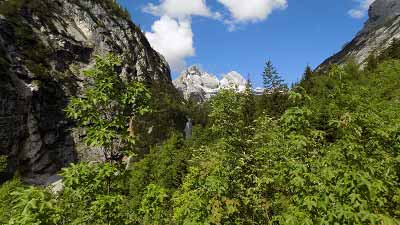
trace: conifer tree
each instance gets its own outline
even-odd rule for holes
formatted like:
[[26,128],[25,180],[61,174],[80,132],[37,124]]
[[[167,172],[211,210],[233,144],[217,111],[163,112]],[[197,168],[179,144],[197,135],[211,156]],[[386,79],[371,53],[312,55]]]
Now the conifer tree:
[[308,65],[307,65],[302,76],[301,80],[300,85],[307,90],[309,90],[313,86],[312,82],[313,72],[310,66]]
[[263,98],[262,96],[262,101],[263,107],[265,112],[272,116],[277,116],[281,115],[284,110],[287,100],[287,90],[288,90],[287,86],[275,68],[271,60],[268,60],[266,63],[263,74],[262,73],[263,78],[264,88],[265,88]]
[[393,39],[388,47],[377,57],[378,61],[382,61],[388,59],[400,59],[400,40],[395,38],[396,39]]
[[253,91],[252,84],[250,77],[248,77],[245,91],[243,92],[242,105],[243,117],[245,125],[247,126],[251,125],[256,115],[256,110],[255,105],[256,105]]
[[306,80],[308,80],[312,77],[313,73],[313,72],[310,66],[308,65],[307,64],[305,71],[303,75],[303,79]]
[[367,57],[366,62],[367,63],[365,69],[368,71],[372,71],[376,69],[378,65],[378,60],[376,56],[374,56],[376,55],[372,53]]
[[263,83],[265,90],[271,92],[277,90],[279,90],[285,87],[283,79],[280,76],[273,64],[271,60],[268,60],[266,63],[262,76],[263,78]]

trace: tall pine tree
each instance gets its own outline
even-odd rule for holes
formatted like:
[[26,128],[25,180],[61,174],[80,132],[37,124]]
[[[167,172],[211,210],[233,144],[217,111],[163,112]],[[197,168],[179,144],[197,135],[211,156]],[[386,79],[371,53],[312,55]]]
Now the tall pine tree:
[[284,89],[287,86],[282,82],[284,82],[282,78],[280,76],[273,64],[271,60],[268,60],[266,63],[262,76],[263,78],[263,84],[266,91],[271,92]]
[[288,89],[287,86],[282,79],[270,60],[269,59],[266,63],[263,74],[262,74],[264,86],[265,90],[262,99],[262,105],[263,111],[267,112],[270,116],[279,117],[284,111],[286,107],[287,103],[287,93]]
[[252,83],[250,77],[250,75],[248,75],[247,83],[246,84],[246,88],[242,95],[242,108],[243,118],[245,125],[246,126],[250,126],[253,122],[255,120],[256,114],[256,105],[253,90]]
[[311,68],[308,64],[305,69],[305,71],[303,75],[303,79],[306,80],[308,80],[312,77],[313,73]]
[[302,76],[301,80],[299,84],[301,86],[306,90],[308,91],[314,86],[312,77],[314,76],[313,72],[310,66],[308,65],[307,65]]

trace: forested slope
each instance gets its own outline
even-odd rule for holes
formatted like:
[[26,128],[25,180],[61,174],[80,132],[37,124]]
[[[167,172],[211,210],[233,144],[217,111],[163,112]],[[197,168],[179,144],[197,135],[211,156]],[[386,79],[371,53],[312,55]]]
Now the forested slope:
[[382,224],[390,225],[400,223],[400,63],[395,53],[394,43],[383,58],[362,70],[354,63],[349,63],[342,67],[334,66],[325,74],[315,73],[309,74],[282,99],[290,99],[285,112],[272,115],[270,105],[255,107],[258,103],[249,88],[243,94],[225,89],[210,101],[207,125],[196,127],[192,140],[186,140],[179,134],[174,134],[162,145],[154,146],[149,154],[126,170],[119,163],[77,164],[63,171],[64,190],[56,194],[44,189],[23,186],[17,181],[18,177],[2,186],[0,192],[0,221],[12,224],[214,224]]

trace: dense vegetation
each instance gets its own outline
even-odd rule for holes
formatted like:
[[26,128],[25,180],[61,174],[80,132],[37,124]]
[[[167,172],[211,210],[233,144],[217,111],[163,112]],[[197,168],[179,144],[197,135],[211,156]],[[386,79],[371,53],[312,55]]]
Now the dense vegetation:
[[[122,83],[115,69],[121,63],[115,55],[97,59],[95,67],[85,72],[93,81],[82,96],[73,99],[65,112],[87,131],[86,144],[103,150],[105,163],[81,163],[72,165],[61,172],[63,179],[63,190],[59,192],[46,188],[26,186],[18,180],[18,175],[0,187],[0,224],[36,224],[41,225],[76,224],[107,224],[111,225],[134,224],[183,224],[187,225],[206,224],[273,224],[287,225],[308,224],[369,224],[392,225],[400,224],[400,78],[399,43],[395,41],[381,56],[371,56],[364,70],[352,61],[342,66],[334,66],[326,73],[312,71],[307,67],[302,81],[289,91],[280,79],[271,62],[267,62],[264,79],[267,90],[263,97],[259,99],[253,96],[250,83],[244,93],[236,93],[232,90],[223,90],[204,106],[193,105],[186,113],[198,123],[191,139],[185,140],[180,132],[171,131],[163,144],[154,145],[152,141],[141,141],[136,130],[150,128],[138,121],[154,110],[156,98],[151,98],[152,91],[139,82]],[[138,147],[147,144],[151,151],[134,162],[123,160],[124,156],[141,155]]]

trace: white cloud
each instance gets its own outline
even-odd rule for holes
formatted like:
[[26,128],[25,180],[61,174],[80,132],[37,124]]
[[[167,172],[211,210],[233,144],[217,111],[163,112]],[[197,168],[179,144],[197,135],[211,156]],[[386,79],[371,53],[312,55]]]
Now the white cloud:
[[162,16],[166,15],[172,18],[181,18],[179,19],[186,18],[192,16],[198,16],[211,17],[212,13],[207,6],[205,0],[161,0],[160,4],[156,5],[149,3],[144,9],[144,11],[152,14],[158,16]]
[[366,14],[369,8],[369,6],[376,0],[354,0],[357,1],[359,4],[360,5],[356,8],[349,10],[348,13],[350,16],[356,19],[360,19],[364,17]]
[[190,20],[188,19],[175,20],[168,16],[163,16],[152,25],[152,32],[146,32],[145,34],[150,43],[151,43],[152,47],[162,54],[170,65],[173,71],[180,71],[184,69],[186,65],[184,59],[191,56],[195,56],[195,50],[193,46],[193,35]]
[[156,5],[150,3],[142,10],[153,15],[161,17],[161,18],[153,23],[151,32],[146,32],[146,36],[153,48],[162,54],[170,65],[171,69],[178,72],[184,69],[186,64],[185,61],[186,58],[195,55],[195,49],[193,45],[193,34],[191,26],[191,16],[198,16],[216,18],[220,17],[220,13],[212,13],[210,9],[207,6],[205,0],[160,0],[160,4]]
[[[143,11],[151,14],[160,17],[152,26],[151,31],[145,34],[153,48],[162,54],[170,65],[172,70],[178,72],[186,66],[185,58],[195,55],[195,49],[193,45],[193,34],[191,25],[191,16],[197,16],[206,17],[214,19],[222,20],[222,15],[218,12],[212,12],[207,5],[205,0],[160,0],[158,5],[150,3],[142,9]],[[230,10],[232,18],[223,20],[232,31],[235,27],[236,23],[250,22],[254,22],[266,19],[273,10],[279,8],[285,8],[288,0],[217,0]]]
[[241,0],[217,0],[222,4],[230,11],[233,21],[227,23],[248,22],[255,22],[265,20],[271,14],[273,10],[278,9],[285,9],[287,6],[287,0],[245,0],[247,1]]

